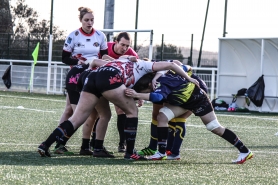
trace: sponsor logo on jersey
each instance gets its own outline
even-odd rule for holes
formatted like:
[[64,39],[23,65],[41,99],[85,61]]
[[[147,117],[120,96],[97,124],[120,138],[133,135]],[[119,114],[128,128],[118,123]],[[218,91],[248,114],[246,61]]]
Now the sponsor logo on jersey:
[[70,37],[68,37],[67,42],[69,44],[71,44],[72,38]]
[[78,42],[76,46],[79,47],[80,47],[84,48],[85,46],[85,45],[79,42]]
[[79,31],[76,31],[75,34],[76,37],[79,33]]
[[99,47],[99,43],[97,42],[96,41],[93,45],[93,46],[98,47]]

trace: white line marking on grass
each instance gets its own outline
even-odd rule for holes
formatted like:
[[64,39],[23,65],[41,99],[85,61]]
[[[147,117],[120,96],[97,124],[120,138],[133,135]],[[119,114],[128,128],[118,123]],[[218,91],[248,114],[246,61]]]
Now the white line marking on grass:
[[15,109],[26,110],[31,111],[44,112],[55,113],[55,111],[51,111],[43,110],[35,109],[25,108],[21,106],[16,107],[4,106],[0,106],[0,108],[5,109]]
[[34,98],[26,97],[12,96],[0,95],[0,97],[2,97],[15,98],[22,99],[37,100],[47,101],[60,102],[66,102],[66,100],[60,100],[48,99]]
[[278,120],[278,119],[274,118],[269,118],[257,117],[247,116],[233,115],[222,115],[218,114],[217,117],[221,116],[230,117],[234,117],[245,118],[252,119],[267,120]]

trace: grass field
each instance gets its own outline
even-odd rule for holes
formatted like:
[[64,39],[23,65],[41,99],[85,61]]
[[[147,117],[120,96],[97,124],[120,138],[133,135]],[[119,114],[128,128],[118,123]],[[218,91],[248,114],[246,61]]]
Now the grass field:
[[[77,154],[73,156],[59,156],[55,155],[51,158],[41,158],[37,152],[37,147],[56,127],[65,105],[65,96],[59,96],[8,92],[0,91],[0,98],[0,180],[0,184],[110,184],[176,184],[232,184],[278,184],[278,136],[273,135],[278,131],[278,114],[228,113],[217,113],[218,119],[222,125],[233,130],[254,153],[254,158],[241,165],[230,164],[232,160],[237,158],[238,151],[226,141],[207,131],[198,117],[192,116],[187,121],[187,133],[181,151],[181,161],[128,161],[123,159],[123,154],[117,152],[118,136],[116,126],[116,116],[113,110],[113,117],[110,122],[104,146],[111,151],[115,151],[116,159],[103,159],[78,155],[82,137],[80,128],[67,144]],[[149,139],[151,115],[151,104],[146,104],[139,110],[139,125],[136,143],[136,148],[141,149],[147,146]]]

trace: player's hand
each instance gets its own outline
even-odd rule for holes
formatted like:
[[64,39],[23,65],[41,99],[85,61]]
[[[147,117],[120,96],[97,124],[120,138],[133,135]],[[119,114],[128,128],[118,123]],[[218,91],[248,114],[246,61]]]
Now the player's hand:
[[137,62],[137,58],[134,56],[130,56],[128,57],[129,61],[133,62]]
[[156,89],[158,84],[160,83],[158,82],[154,79],[152,81],[152,87],[154,91]]
[[146,100],[140,100],[140,98],[137,102],[137,107],[139,107],[143,106],[143,105],[145,101]]
[[194,79],[195,78],[190,78],[189,81],[193,83],[199,87],[199,83],[198,80]]
[[109,56],[110,55],[106,55],[106,54],[102,56],[102,60],[106,60],[110,61],[114,60],[114,58]]
[[85,64],[85,61],[83,60],[79,60],[78,63],[78,65],[83,64]]
[[127,88],[126,90],[125,88],[125,95],[129,97],[136,98],[137,92],[135,90]]

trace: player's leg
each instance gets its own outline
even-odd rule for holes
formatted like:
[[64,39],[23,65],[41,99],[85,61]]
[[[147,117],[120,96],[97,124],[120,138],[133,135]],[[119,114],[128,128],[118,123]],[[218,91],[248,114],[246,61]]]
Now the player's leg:
[[164,107],[159,110],[159,113],[157,117],[158,123],[157,129],[158,143],[158,151],[153,155],[149,157],[149,159],[154,160],[162,160],[167,159],[166,150],[167,141],[168,135],[168,122],[172,119],[181,115],[185,113],[187,110],[180,107],[167,104],[165,104]]
[[90,147],[92,151],[95,145],[96,133],[96,128],[98,123],[99,117],[98,117],[95,122],[93,127],[91,135],[90,146]]
[[42,144],[38,147],[38,151],[42,157],[46,156],[50,157],[49,148],[55,141],[59,141],[63,136],[67,138],[70,138],[74,133],[77,128],[82,125],[89,116],[93,110],[98,101],[98,97],[97,97],[93,94],[86,92],[82,91],[81,94],[78,104],[75,111],[73,115],[69,120],[65,121],[58,126]]
[[109,105],[109,101],[103,97],[101,97],[97,105],[96,104],[96,109],[98,113],[99,117],[98,123],[96,129],[96,136],[93,155],[95,157],[105,157],[114,158],[114,156],[111,152],[107,151],[105,147],[103,146],[104,140],[109,122],[111,118],[111,110]]
[[[69,138],[65,137],[62,137],[57,143],[55,147],[54,148],[54,153],[57,154],[73,155],[74,153],[67,150],[66,144]],[[76,108],[80,95],[80,93],[76,91],[69,88],[67,90],[67,98],[70,105],[71,110],[74,112]],[[69,119],[69,118],[63,121],[63,122]]]
[[90,143],[91,131],[94,126],[94,124],[97,118],[98,118],[98,114],[96,110],[94,108],[92,112],[83,125],[82,130],[82,143],[79,154],[82,155],[93,155],[93,153],[91,149],[90,148]]
[[143,149],[139,151],[137,151],[138,154],[143,156],[146,155],[154,155],[157,150],[157,117],[158,113],[159,115],[159,111],[163,106],[163,104],[153,104],[152,119],[150,130],[150,141],[148,147],[146,147]]
[[117,88],[103,92],[102,95],[108,100],[120,108],[125,112],[127,117],[126,119],[125,128],[126,144],[127,146],[125,155],[125,159],[143,159],[145,158],[141,157],[134,153],[134,149],[135,143],[138,124],[138,109],[135,102],[133,98],[130,98],[124,95],[124,90],[126,89],[125,85],[122,85]]
[[125,152],[126,150],[125,138],[124,127],[126,120],[126,115],[120,108],[115,105],[114,105],[116,113],[117,113],[117,127],[119,135],[119,139],[118,152]]
[[[171,119],[175,121],[175,125],[174,130],[175,128],[175,134],[170,134],[170,132],[169,132],[167,140],[167,148],[166,146],[167,158],[169,160],[179,160],[180,158],[180,148],[186,134],[186,123],[185,125],[186,120],[192,113],[191,111],[187,111],[187,112],[177,118]],[[169,129],[170,127],[170,121],[169,124]]]
[[200,117],[208,130],[217,135],[221,137],[230,143],[238,149],[240,153],[237,159],[232,162],[239,164],[242,164],[247,160],[252,158],[253,157],[253,153],[247,148],[236,134],[231,130],[224,127],[219,123],[215,114],[213,110],[212,111],[203,116],[200,116]]
[[60,119],[59,124],[67,120],[72,116],[73,112],[70,102],[68,93],[66,96],[66,104],[63,114],[62,114]]

